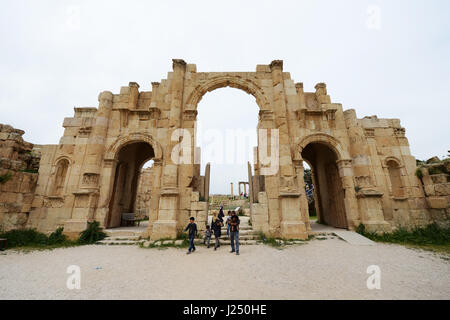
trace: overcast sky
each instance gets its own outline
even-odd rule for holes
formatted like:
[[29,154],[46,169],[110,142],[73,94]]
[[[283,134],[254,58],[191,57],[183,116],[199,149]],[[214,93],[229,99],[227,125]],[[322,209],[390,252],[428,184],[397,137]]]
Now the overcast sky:
[[[344,109],[355,108],[359,117],[374,115],[389,118],[400,118],[410,142],[412,154],[421,159],[446,155],[449,149],[450,53],[449,1],[376,0],[244,1],[74,1],[15,1],[3,1],[0,16],[0,122],[25,130],[25,139],[36,144],[56,144],[63,133],[62,118],[73,116],[73,106],[97,106],[98,93],[106,89],[118,94],[120,87],[136,80],[144,91],[151,90],[151,82],[165,78],[171,69],[172,58],[183,58],[186,62],[197,64],[197,71],[254,71],[257,64],[266,64],[275,59],[284,59],[284,68],[296,82],[304,82],[305,90],[312,91],[316,83],[325,81],[333,102],[342,102]],[[199,106],[199,119],[213,127],[255,129],[258,109],[253,97],[235,89],[220,89],[205,95]],[[234,166],[217,166],[212,168],[212,193],[229,193],[229,181],[247,180],[246,166],[241,165],[239,170]]]

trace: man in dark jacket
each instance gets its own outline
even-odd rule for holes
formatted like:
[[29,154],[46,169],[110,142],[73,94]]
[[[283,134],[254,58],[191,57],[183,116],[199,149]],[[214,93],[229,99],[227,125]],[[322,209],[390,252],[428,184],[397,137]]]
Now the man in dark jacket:
[[232,211],[232,214],[230,224],[230,231],[231,249],[230,253],[236,252],[236,255],[239,255],[239,228],[240,220],[235,211]]
[[184,231],[188,231],[189,230],[188,236],[189,238],[189,244],[190,242],[189,248],[187,254],[190,254],[191,252],[196,250],[194,242],[194,240],[197,235],[197,226],[194,221],[195,221],[194,217],[192,217],[190,218],[190,222],[187,226]]
[[211,228],[214,234],[215,238],[215,243],[214,250],[216,250],[220,245],[219,239],[221,235],[221,228],[223,225],[221,220],[217,219],[216,218],[212,224]]

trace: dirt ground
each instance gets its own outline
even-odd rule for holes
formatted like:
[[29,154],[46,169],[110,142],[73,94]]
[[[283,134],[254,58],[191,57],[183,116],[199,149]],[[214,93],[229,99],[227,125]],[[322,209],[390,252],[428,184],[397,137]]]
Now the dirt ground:
[[[282,250],[263,245],[242,246],[239,257],[229,253],[229,247],[223,246],[217,251],[200,246],[194,254],[186,255],[184,249],[146,249],[135,246],[102,246],[96,245],[25,253],[9,250],[0,254],[0,299],[234,299],[450,299],[450,263],[448,259],[432,252],[414,250],[397,245],[379,244],[372,246],[354,246],[338,238],[323,240],[312,240],[302,245],[289,246]],[[66,284],[69,275],[66,268],[70,265],[78,265],[81,269],[81,289],[68,290]],[[381,271],[381,289],[368,290],[366,283],[368,277],[367,268],[371,265],[378,265]]]

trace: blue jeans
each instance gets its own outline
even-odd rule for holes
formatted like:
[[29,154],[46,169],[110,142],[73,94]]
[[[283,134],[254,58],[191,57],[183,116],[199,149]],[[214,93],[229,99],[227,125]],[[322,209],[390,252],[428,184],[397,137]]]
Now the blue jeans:
[[189,247],[188,251],[190,252],[194,250],[195,250],[194,239],[194,237],[191,238],[190,236],[189,241]]
[[227,236],[229,236],[230,232],[230,226],[231,225],[227,224]]
[[239,231],[230,231],[230,235],[231,245],[232,251],[237,251],[235,252],[239,253]]

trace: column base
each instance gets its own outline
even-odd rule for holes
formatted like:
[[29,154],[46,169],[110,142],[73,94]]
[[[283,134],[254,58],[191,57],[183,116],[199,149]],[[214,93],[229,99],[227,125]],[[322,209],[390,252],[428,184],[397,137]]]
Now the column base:
[[158,221],[154,221],[150,239],[152,240],[169,239],[175,239],[177,235],[177,222],[174,220],[162,220]]
[[289,222],[282,222],[281,225],[281,237],[285,239],[294,239],[305,240],[308,238],[308,234],[306,230],[306,227],[304,222],[291,222],[287,221]]
[[71,220],[66,220],[64,223],[64,227],[63,234],[67,236],[69,240],[75,240],[79,238],[81,232],[85,230],[87,227],[87,219],[69,219]]
[[391,224],[385,221],[362,221],[361,223],[365,226],[365,230],[368,232],[383,233],[389,233],[392,231],[392,227]]

